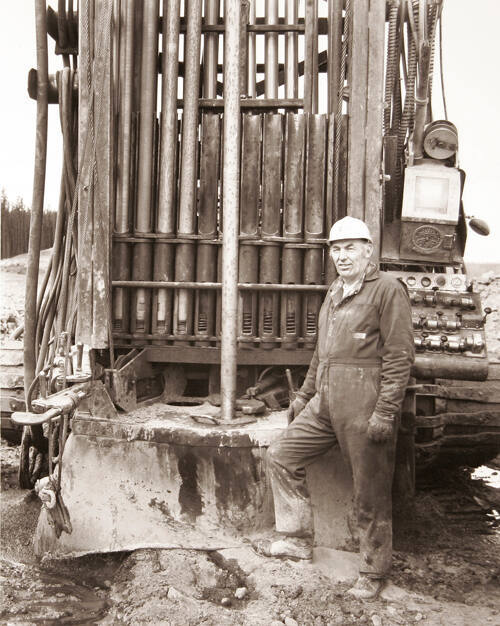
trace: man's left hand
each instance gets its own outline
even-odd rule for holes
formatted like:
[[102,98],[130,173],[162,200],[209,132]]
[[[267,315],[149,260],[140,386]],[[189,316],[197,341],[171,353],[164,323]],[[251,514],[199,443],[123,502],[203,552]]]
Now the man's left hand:
[[391,440],[394,432],[394,420],[386,418],[380,418],[377,414],[373,414],[368,422],[368,426],[367,433],[370,440],[376,443],[383,443]]

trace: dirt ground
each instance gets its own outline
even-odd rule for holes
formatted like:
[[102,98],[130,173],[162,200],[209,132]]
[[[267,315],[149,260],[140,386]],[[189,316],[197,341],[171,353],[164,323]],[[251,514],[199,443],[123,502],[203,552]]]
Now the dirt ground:
[[[17,488],[18,449],[1,441],[1,491],[0,624],[96,624],[235,625],[308,626],[366,624],[375,626],[412,624],[451,625],[500,624],[500,459],[473,472],[466,468],[437,472],[419,478],[414,506],[395,520],[393,569],[391,579],[379,600],[371,602],[354,602],[345,594],[356,573],[356,554],[316,548],[312,564],[258,557],[244,541],[239,548],[210,552],[179,550],[151,550],[90,556],[64,561],[36,561],[30,544],[40,508],[38,497]],[[24,260],[18,258],[0,262],[0,332],[6,339],[22,321]],[[491,357],[500,358],[500,272],[481,277],[478,284],[485,305],[495,310],[488,316],[487,331]],[[49,255],[45,252],[41,262],[46,264]]]

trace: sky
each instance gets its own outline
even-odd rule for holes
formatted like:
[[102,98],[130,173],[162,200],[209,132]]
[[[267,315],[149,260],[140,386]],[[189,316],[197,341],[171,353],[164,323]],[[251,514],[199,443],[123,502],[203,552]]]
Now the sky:
[[[500,4],[499,0],[444,0],[443,21],[443,61],[448,117],[458,129],[460,166],[466,171],[467,177],[463,197],[466,214],[487,220],[492,234],[486,239],[469,230],[465,260],[476,262],[500,263],[500,195],[499,191],[500,143],[500,88],[498,78]],[[34,23],[34,0],[0,0],[0,60],[4,85],[0,106],[0,185],[12,202],[20,196],[27,206],[31,206],[35,137],[36,103],[27,96],[27,77],[29,69],[36,66]],[[49,133],[45,201],[45,208],[56,210],[58,202],[61,160],[60,134],[57,107],[53,104],[49,109]],[[435,81],[433,103],[435,119],[443,117],[440,90]],[[49,39],[49,72],[60,70],[60,59],[53,54],[53,42]]]

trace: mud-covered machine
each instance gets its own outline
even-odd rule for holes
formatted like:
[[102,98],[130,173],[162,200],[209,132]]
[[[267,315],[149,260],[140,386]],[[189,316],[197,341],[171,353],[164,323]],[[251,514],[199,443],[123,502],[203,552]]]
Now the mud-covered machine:
[[[55,10],[36,0],[37,66],[29,75],[29,94],[37,100],[37,142],[24,334],[25,407],[11,418],[24,426],[20,478],[23,487],[36,487],[45,504],[36,535],[37,551],[63,554],[153,546],[219,548],[272,524],[272,505],[265,470],[265,448],[286,426],[285,408],[304,375],[316,341],[318,310],[334,274],[325,251],[326,235],[333,222],[348,214],[365,220],[374,236],[376,261],[406,284],[411,297],[417,357],[404,405],[398,451],[398,482],[411,492],[415,468],[443,462],[479,462],[496,455],[500,444],[499,400],[489,382],[484,328],[486,313],[466,274],[463,261],[467,222],[461,200],[465,174],[458,167],[458,130],[446,119],[432,119],[433,76],[439,59],[442,4],[441,0],[163,0],[61,0]],[[42,285],[37,285],[47,137],[47,109],[59,104],[63,149],[60,202],[52,259]],[[309,470],[315,510],[338,505],[328,519],[339,518],[349,479],[338,455]],[[328,545],[339,544],[338,530],[317,516],[317,536]],[[48,35],[62,68],[48,73]],[[487,234],[485,223],[470,219],[472,228]]]

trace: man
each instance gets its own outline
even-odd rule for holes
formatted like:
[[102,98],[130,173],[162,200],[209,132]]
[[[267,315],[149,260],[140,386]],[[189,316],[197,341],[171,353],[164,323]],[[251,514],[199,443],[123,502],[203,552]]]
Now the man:
[[391,495],[398,419],[414,356],[411,309],[406,289],[398,280],[378,270],[370,260],[374,245],[369,230],[363,221],[346,216],[334,224],[329,235],[329,251],[338,273],[327,294],[319,315],[317,344],[305,381],[288,410],[289,427],[268,449],[268,464],[275,506],[276,529],[283,539],[256,542],[255,548],[261,555],[312,559],[313,522],[311,504],[305,480],[305,467],[337,443],[353,474],[354,506],[359,530],[361,563],[358,581],[348,592],[358,598],[368,599],[376,597],[390,568],[392,555],[392,500]]

